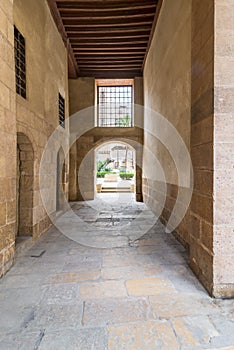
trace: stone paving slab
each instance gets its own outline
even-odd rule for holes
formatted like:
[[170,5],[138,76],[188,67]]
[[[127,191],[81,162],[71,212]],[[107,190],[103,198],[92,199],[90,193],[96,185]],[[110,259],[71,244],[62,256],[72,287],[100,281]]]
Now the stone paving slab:
[[149,301],[152,308],[157,316],[161,319],[171,319],[175,317],[179,317],[191,315],[205,315],[215,313],[219,311],[217,306],[211,300],[207,300],[207,298],[203,298],[199,295],[195,295],[192,293],[173,293],[173,297],[171,294],[161,294],[149,297]]
[[91,298],[116,297],[122,297],[127,296],[127,292],[123,281],[100,281],[98,282],[89,282],[81,284],[79,290],[79,296],[82,300],[93,299]]
[[106,266],[107,268],[114,267],[118,267],[123,266],[121,267],[128,266],[155,266],[150,256],[146,255],[142,256],[140,255],[130,256],[126,255],[122,256],[120,255],[116,256],[115,255],[111,256],[104,256],[103,259],[103,265],[104,269]]
[[46,304],[42,303],[38,306],[32,310],[31,318],[26,322],[25,320],[25,328],[29,331],[36,331],[39,329],[45,329],[49,331],[54,330],[75,329],[81,326],[82,317],[83,311],[83,304],[79,302],[72,304]]
[[151,311],[150,306],[146,298],[129,298],[109,298],[92,300],[88,300],[85,304],[83,322],[84,325],[91,326],[105,325],[109,324],[120,323],[126,323],[138,321],[145,321],[148,319],[152,319],[155,317]]
[[146,350],[150,349],[175,350],[179,350],[180,347],[175,335],[171,326],[168,322],[164,321],[146,321],[148,322],[132,324],[127,325],[113,326],[108,327],[109,334],[108,343],[108,349],[115,350],[123,349],[132,350]]
[[102,350],[108,350],[107,337],[107,330],[104,328],[89,328],[87,329],[78,329],[74,331],[68,330],[55,333],[49,333],[44,336],[41,342],[39,349],[42,350]]
[[75,304],[77,303],[78,285],[75,283],[60,283],[62,284],[57,284],[47,285],[43,286],[41,292],[41,300],[40,304],[43,305],[54,305]]
[[40,330],[34,333],[20,333],[10,334],[1,338],[0,339],[0,350],[24,350],[39,349],[39,346],[41,342],[41,340],[44,335],[44,330]]
[[[157,350],[163,349],[198,350],[202,349],[219,350],[234,350],[234,300],[212,300],[188,267],[188,255],[171,234],[166,234],[164,226],[158,222],[150,228],[149,222],[154,215],[148,210],[135,219],[135,214],[147,207],[131,200],[126,217],[135,224],[131,227],[127,225],[126,233],[120,229],[110,230],[100,230],[93,236],[93,231],[81,221],[77,228],[69,217],[64,221],[74,234],[85,227],[85,231],[79,232],[85,241],[86,236],[92,241],[93,247],[82,245],[65,237],[53,227],[32,247],[17,258],[15,266],[0,280],[0,350],[58,350],[62,349],[81,350]],[[102,220],[109,210],[114,217],[120,218],[126,208],[126,202],[110,202],[95,210],[87,203],[74,203],[76,213],[88,221],[92,222],[102,215]],[[134,240],[134,230],[140,227],[144,230],[141,237]],[[109,248],[99,248],[110,237],[111,244]],[[122,241],[126,246],[119,246]]]
[[128,291],[129,295],[136,296],[141,296],[146,295],[148,296],[157,294],[170,293],[175,293],[176,291],[173,285],[170,281],[161,279],[159,278],[143,278],[145,279],[131,280],[126,281],[126,287]]
[[157,266],[153,267],[137,266],[125,266],[121,267],[115,267],[103,268],[101,272],[101,276],[103,279],[110,280],[120,280],[118,279],[124,280],[129,279],[129,280],[133,278],[135,279],[147,277],[154,277],[159,275],[162,271],[161,267]]
[[[70,283],[74,283],[82,281],[96,280],[99,279],[100,275],[100,270],[91,269],[91,270],[79,268],[75,269],[74,268],[69,272],[62,272],[58,274],[50,275],[47,280],[47,283],[52,284]],[[66,267],[65,270],[69,271],[69,268]],[[72,272],[75,270],[77,272]]]
[[188,316],[181,318],[177,318],[172,321],[173,326],[181,345],[181,349],[185,350],[202,349],[209,348],[212,338],[219,336],[219,333],[210,320],[207,316],[203,315],[204,316]]

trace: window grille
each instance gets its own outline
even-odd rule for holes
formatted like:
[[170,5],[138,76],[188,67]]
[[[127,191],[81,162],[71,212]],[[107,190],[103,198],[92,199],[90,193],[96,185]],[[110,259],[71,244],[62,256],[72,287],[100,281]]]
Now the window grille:
[[132,116],[132,86],[124,85],[126,86],[98,86],[98,127],[133,127]]
[[64,129],[65,127],[65,101],[63,97],[62,97],[60,93],[59,92],[59,97],[58,101],[59,105],[59,125],[61,125]]
[[16,92],[24,98],[26,98],[26,72],[25,51],[25,40],[24,38],[17,28],[14,25],[14,40],[15,60],[15,67],[16,87]]

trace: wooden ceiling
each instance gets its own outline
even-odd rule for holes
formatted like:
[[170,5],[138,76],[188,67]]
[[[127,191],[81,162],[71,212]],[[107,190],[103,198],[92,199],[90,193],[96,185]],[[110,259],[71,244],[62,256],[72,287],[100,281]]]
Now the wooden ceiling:
[[130,78],[143,75],[142,74],[144,64],[158,16],[162,0],[88,0],[48,0],[52,14],[68,50],[69,62],[69,78],[75,78],[81,76],[101,78]]

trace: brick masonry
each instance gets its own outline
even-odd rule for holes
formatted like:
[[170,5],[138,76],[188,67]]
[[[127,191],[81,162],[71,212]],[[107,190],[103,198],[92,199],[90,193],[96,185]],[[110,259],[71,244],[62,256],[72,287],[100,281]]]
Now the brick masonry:
[[[192,9],[189,10],[189,2],[181,1],[181,17],[185,20],[179,24],[185,26],[186,13],[190,10],[192,43],[191,50],[191,73],[185,63],[186,52],[179,50],[178,54],[184,67],[184,71],[191,75],[191,80],[181,86],[181,91],[186,85],[186,91],[191,93],[191,121],[190,125],[191,133],[184,132],[176,118],[179,113],[181,104],[177,95],[176,102],[179,108],[172,115],[174,100],[173,90],[170,84],[173,77],[173,63],[170,67],[170,75],[165,75],[162,81],[163,68],[153,74],[157,60],[161,60],[166,67],[170,53],[180,49],[174,37],[178,35],[185,44],[186,36],[181,33],[178,25],[168,44],[167,54],[165,59],[165,47],[160,45],[159,40],[154,46],[159,30],[155,32],[155,38],[148,56],[145,69],[145,103],[152,108],[166,114],[168,118],[176,127],[181,134],[190,149],[194,172],[194,189],[191,204],[186,216],[174,232],[179,241],[190,249],[190,265],[192,269],[211,295],[218,297],[232,297],[234,292],[233,281],[233,248],[234,244],[233,225],[233,136],[234,132],[233,127],[234,94],[233,69],[234,48],[232,42],[234,31],[234,6],[233,1],[228,0],[220,2],[192,0]],[[161,218],[163,222],[167,223],[175,203],[178,190],[176,177],[171,160],[159,144],[145,137],[146,144],[156,149],[160,161],[166,171],[166,184],[147,178],[143,179],[143,189],[144,199],[156,213],[162,211]],[[170,2],[164,1],[158,24],[161,29],[160,34],[162,39],[166,13],[174,10],[166,5]],[[158,200],[165,190],[162,186],[166,186],[166,193],[165,204],[162,209]],[[181,112],[181,122],[190,121],[189,115],[184,119],[185,114]],[[171,22],[168,28],[174,25],[174,17],[170,17]],[[152,75],[156,78],[157,84],[153,85]],[[152,55],[155,46],[157,52]],[[180,80],[176,80],[179,89]],[[184,106],[187,101],[184,96]]]
[[[40,195],[39,186],[39,168],[42,153],[49,137],[58,125],[58,95],[59,91],[65,98],[66,104],[66,118],[69,110],[68,99],[67,56],[65,47],[54,23],[46,1],[39,1],[27,0],[23,2],[18,0],[3,0],[0,5],[0,121],[1,127],[0,170],[0,276],[6,272],[13,264],[15,251],[15,242],[18,230],[21,235],[30,235],[35,240],[45,232],[52,223],[44,209]],[[14,24],[25,38],[26,48],[26,67],[27,99],[15,94],[14,51]],[[46,182],[52,213],[56,211],[55,189],[56,183],[47,178]],[[56,158],[60,145],[58,140],[53,158],[50,162],[52,175],[56,173]],[[65,172],[69,172],[68,160],[66,160]],[[68,193],[68,181],[63,186]],[[32,13],[37,13],[37,16],[32,17]],[[70,126],[66,123],[67,131]],[[19,179],[21,184],[19,189]]]
[[191,155],[194,171],[194,190],[191,205],[191,222],[193,229],[191,231],[190,254],[190,266],[209,292],[213,294],[213,190],[214,186],[213,179],[213,127],[214,91],[213,81],[214,77],[214,5],[212,1],[201,2],[197,0],[193,0],[192,5],[192,57],[191,96]]
[[15,86],[14,59],[13,15],[13,6],[12,1],[7,0],[0,3],[0,137],[1,141],[0,152],[0,276],[7,272],[13,263],[14,259],[15,234],[16,220],[16,128],[15,105]]
[[234,216],[233,212],[234,194],[234,113],[234,47],[233,43],[234,35],[234,3],[230,0],[224,0],[221,2],[216,2],[215,7],[214,59],[214,234],[213,241],[214,263],[214,295],[227,297],[234,296]]
[[[191,107],[191,55],[190,51],[191,45],[191,2],[186,0],[180,0],[177,2],[172,2],[165,0],[162,7],[150,50],[146,62],[144,70],[144,85],[145,119],[144,119],[146,130],[144,137],[146,149],[150,149],[159,162],[164,172],[165,179],[163,181],[158,174],[158,169],[154,168],[152,164],[152,157],[145,153],[143,160],[143,173],[146,174],[143,179],[143,199],[156,215],[160,216],[162,222],[166,225],[171,214],[175,204],[178,192],[186,194],[187,190],[185,187],[178,187],[178,174],[174,161],[166,148],[166,144],[164,145],[150,134],[151,130],[157,130],[158,126],[156,121],[151,117],[148,108],[158,112],[172,124],[177,130],[181,136],[187,147],[190,152]],[[191,230],[190,209],[174,232],[174,234],[177,238],[185,247],[189,248],[191,241]],[[185,181],[185,174],[181,173],[182,177]],[[193,229],[197,230],[197,224]]]

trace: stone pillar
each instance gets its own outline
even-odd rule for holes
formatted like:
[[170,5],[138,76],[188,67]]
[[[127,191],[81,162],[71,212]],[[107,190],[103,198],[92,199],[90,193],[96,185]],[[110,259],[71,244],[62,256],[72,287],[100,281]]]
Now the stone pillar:
[[234,297],[234,211],[233,207],[234,199],[234,2],[231,0],[223,0],[221,1],[215,1],[215,26],[214,65],[214,234],[213,241],[214,265],[213,269],[214,279],[214,287],[213,294],[218,297]]
[[94,145],[94,136],[81,136],[77,141],[77,168],[78,172],[77,173],[78,177],[77,190],[77,200],[90,200],[94,199],[95,194],[94,183],[94,170],[95,166],[94,157],[94,149],[92,149]]
[[17,156],[16,141],[16,128],[15,105],[15,83],[14,60],[14,44],[13,21],[13,1],[8,0],[0,1],[0,89],[0,277],[10,268],[13,263],[14,257],[15,235],[16,229],[16,160]]

